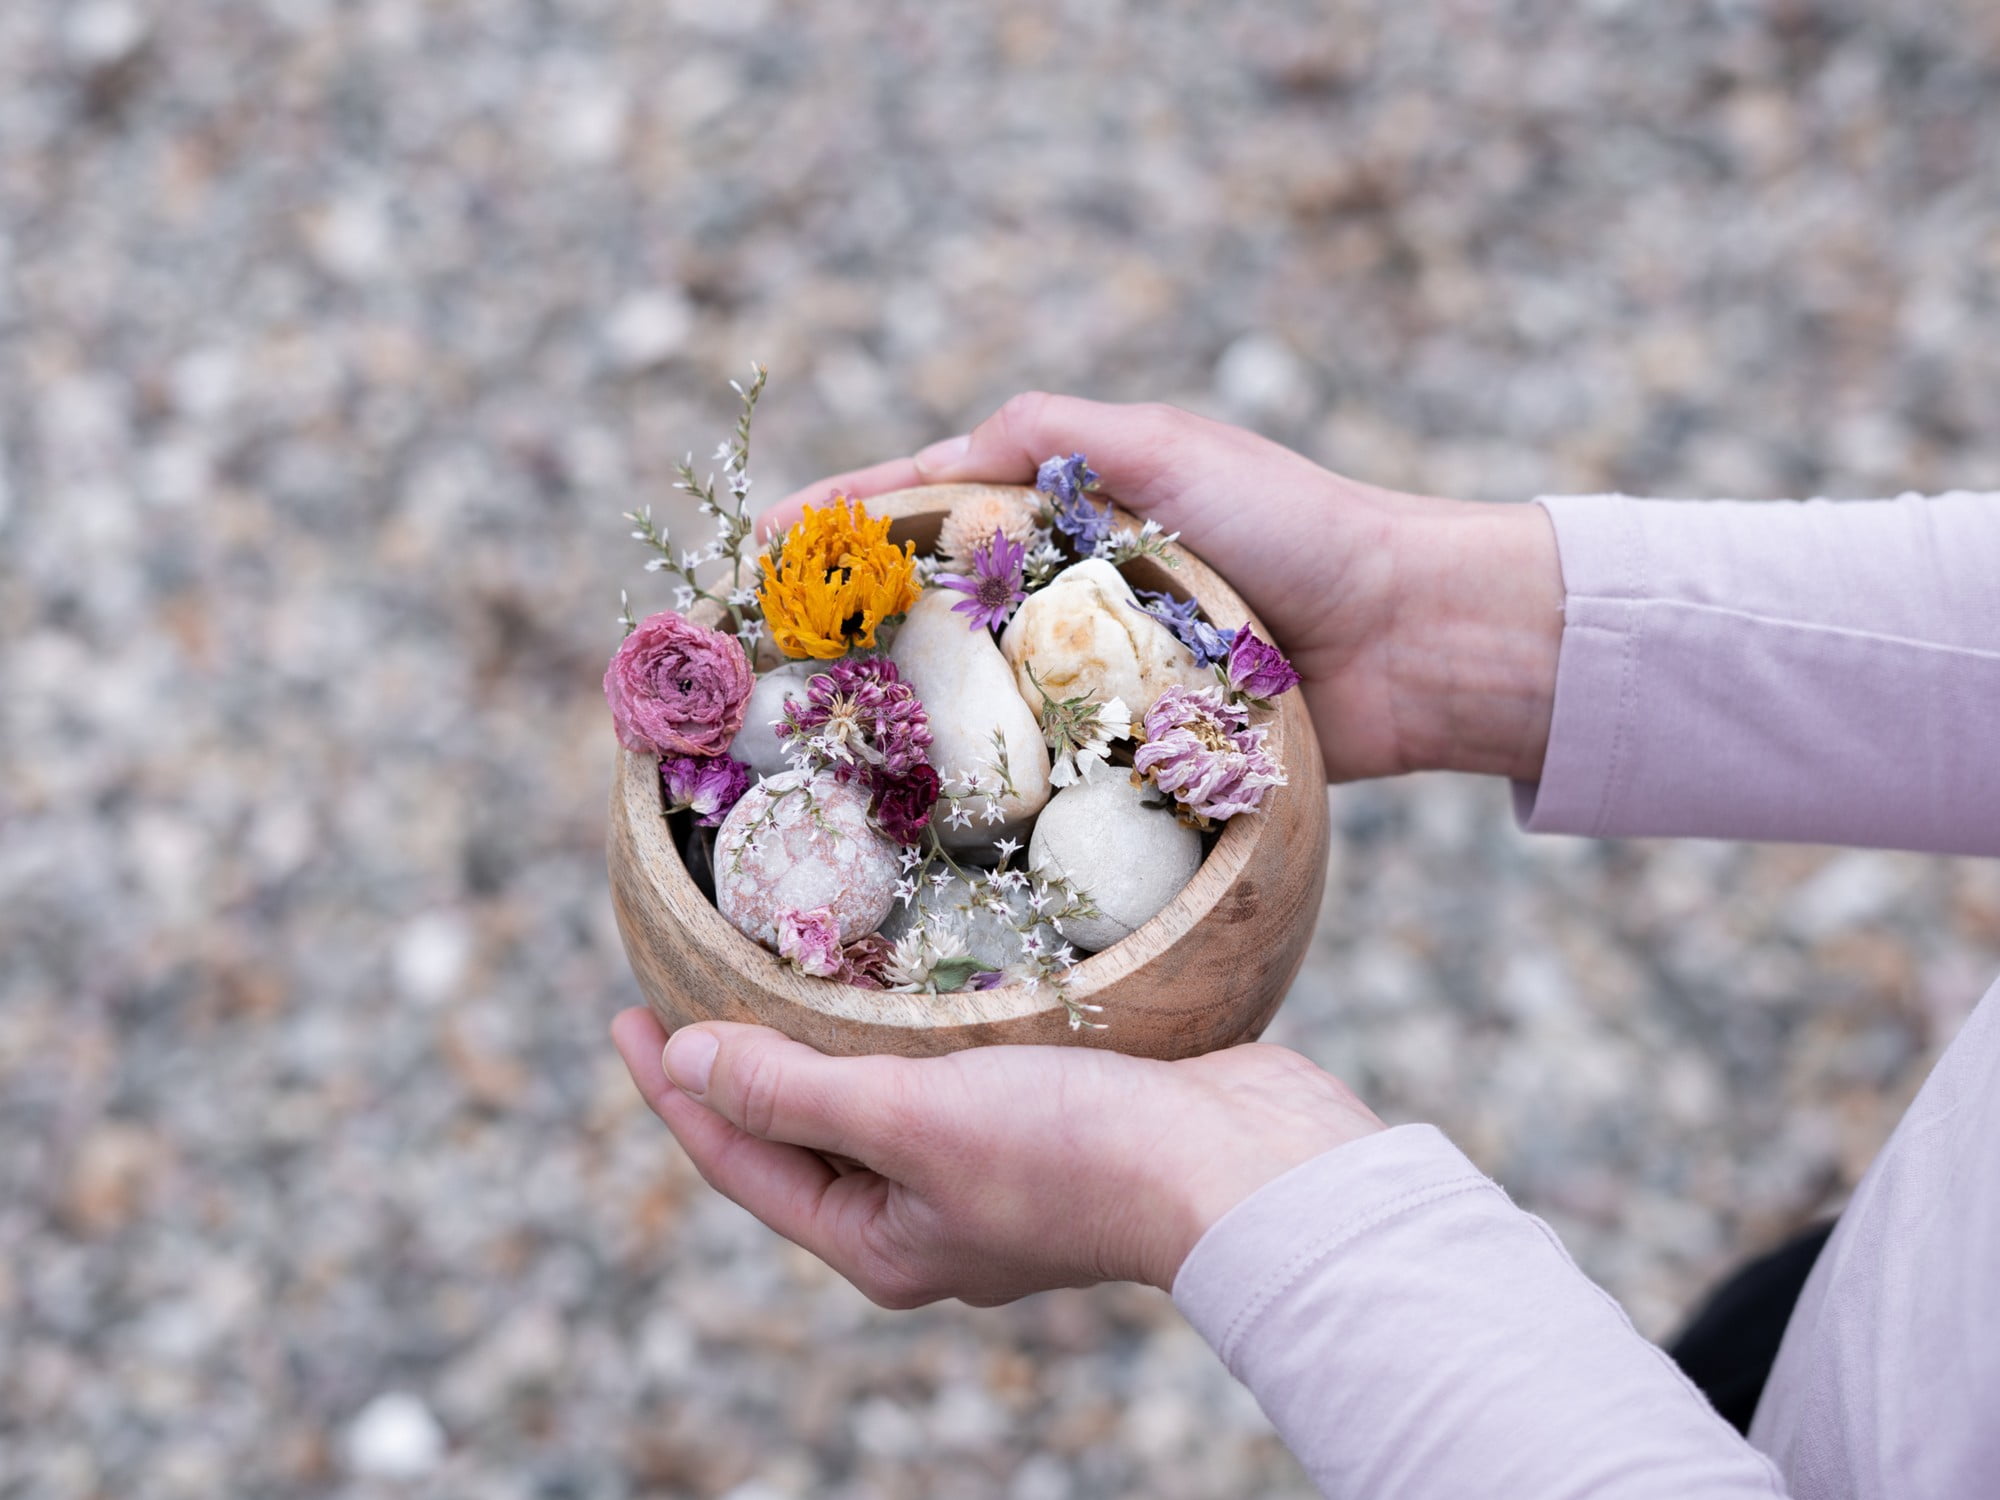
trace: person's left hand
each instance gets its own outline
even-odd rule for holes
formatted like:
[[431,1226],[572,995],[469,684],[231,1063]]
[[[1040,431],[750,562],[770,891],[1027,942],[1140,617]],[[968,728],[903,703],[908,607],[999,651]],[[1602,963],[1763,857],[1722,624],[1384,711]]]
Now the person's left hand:
[[1254,1043],[1172,1064],[1091,1048],[1001,1046],[970,1049],[938,1058],[829,1057],[764,1027],[710,1021],[666,1035],[650,1012],[633,1008],[615,1018],[612,1035],[641,1093],[682,1144],[705,1179],[783,1236],[812,1251],[883,1307],[908,1308],[951,1296],[985,1307],[1049,1288],[1128,1278],[1169,1290],[1185,1256],[1209,1225],[1257,1188],[1316,1155],[1385,1127],[1344,1085],[1289,1049]]

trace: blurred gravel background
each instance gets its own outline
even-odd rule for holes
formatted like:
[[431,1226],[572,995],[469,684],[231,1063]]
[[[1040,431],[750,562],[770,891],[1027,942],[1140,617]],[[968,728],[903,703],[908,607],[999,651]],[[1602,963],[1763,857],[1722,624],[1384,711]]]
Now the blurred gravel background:
[[[1792,0],[1207,6],[612,0],[8,0],[0,29],[0,1496],[961,1497],[1278,1497],[1310,1491],[1255,1409],[1158,1294],[1122,1287],[998,1309],[884,1314],[703,1188],[630,1092],[602,1033],[634,992],[610,921],[600,848],[611,739],[597,687],[621,587],[663,603],[617,513],[668,497],[671,459],[722,436],[729,376],[760,357],[775,371],[756,472],[763,494],[960,429],[1022,386],[1172,400],[1246,422],[1376,482],[1505,500],[1575,489],[1760,496],[2000,486],[2000,12],[1976,0],[1906,7]],[[1274,1033],[1341,1071],[1392,1119],[1435,1119],[1559,1231],[1646,1331],[1663,1335],[1716,1273],[1840,1200],[2000,960],[2000,869],[1884,854],[1523,839],[1498,785],[1430,781],[1336,790],[1337,855],[1318,947]]]

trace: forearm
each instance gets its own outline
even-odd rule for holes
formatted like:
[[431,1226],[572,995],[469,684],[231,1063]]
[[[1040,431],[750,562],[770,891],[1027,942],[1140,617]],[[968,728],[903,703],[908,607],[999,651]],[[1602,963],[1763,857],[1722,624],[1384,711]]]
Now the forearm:
[[1591,1496],[1599,1500],[1720,1500],[1783,1493],[1773,1468],[1718,1418],[1662,1353],[1637,1335],[1615,1303],[1579,1273],[1544,1224],[1521,1212],[1431,1127],[1407,1126],[1338,1148],[1273,1182],[1218,1223],[1190,1254],[1173,1288],[1176,1303],[1262,1403],[1288,1445],[1327,1495],[1394,1495],[1409,1500],[1490,1494],[1525,1500]]
[[1566,616],[1547,753],[1537,787],[1522,790],[1529,828],[1600,836],[1667,835],[1770,839],[1978,854],[2000,854],[2000,781],[1990,771],[2000,724],[2000,497],[1963,495],[1889,502],[1695,503],[1592,497],[1546,501],[1560,546]]

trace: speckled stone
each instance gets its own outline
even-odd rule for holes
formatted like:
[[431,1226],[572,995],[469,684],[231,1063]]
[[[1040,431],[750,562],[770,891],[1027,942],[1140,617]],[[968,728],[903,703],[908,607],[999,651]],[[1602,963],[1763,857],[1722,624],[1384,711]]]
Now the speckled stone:
[[1000,648],[1015,674],[1018,690],[1038,716],[1042,690],[1056,700],[1087,693],[1101,701],[1119,697],[1137,721],[1168,687],[1179,683],[1197,687],[1213,685],[1213,674],[1197,666],[1190,653],[1167,628],[1141,609],[1131,586],[1111,563],[1091,558],[1063,570],[1045,588],[1029,596],[1001,636]]
[[1200,833],[1180,823],[1171,810],[1151,802],[1125,771],[1107,766],[1057,793],[1038,818],[1029,848],[1029,868],[1058,870],[1089,895],[1101,914],[1097,917],[1065,919],[1065,935],[1079,947],[1098,952],[1126,936],[1168,904],[1199,867],[1202,856]]
[[785,911],[830,907],[839,925],[841,940],[846,943],[875,930],[888,914],[900,870],[899,847],[869,824],[867,793],[823,775],[800,787],[791,776],[761,780],[736,805],[719,830],[715,858],[718,907],[740,931],[775,951],[778,916]]

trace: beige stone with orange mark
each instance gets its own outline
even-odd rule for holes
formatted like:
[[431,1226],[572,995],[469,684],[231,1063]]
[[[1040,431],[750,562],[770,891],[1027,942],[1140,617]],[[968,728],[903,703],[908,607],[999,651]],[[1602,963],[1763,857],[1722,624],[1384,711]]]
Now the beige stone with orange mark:
[[1136,723],[1168,687],[1179,684],[1197,687],[1213,685],[1213,674],[1195,665],[1192,655],[1165,626],[1141,608],[1131,586],[1113,565],[1098,558],[1073,564],[1025,601],[1000,637],[1000,649],[1015,673],[1018,690],[1040,718],[1041,690],[1057,701],[1087,693],[1101,702],[1121,698]]

